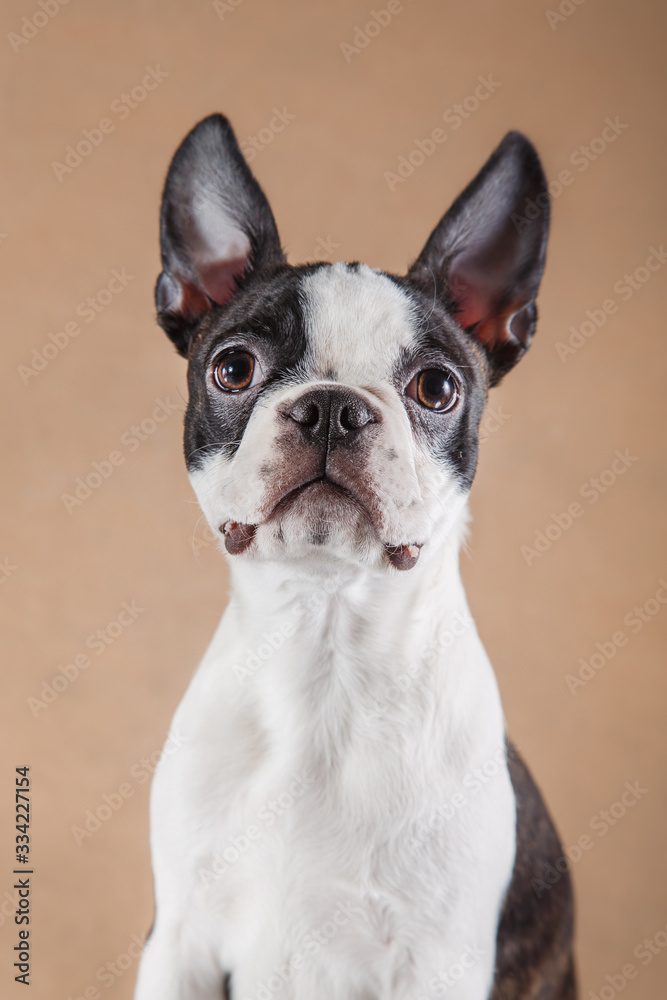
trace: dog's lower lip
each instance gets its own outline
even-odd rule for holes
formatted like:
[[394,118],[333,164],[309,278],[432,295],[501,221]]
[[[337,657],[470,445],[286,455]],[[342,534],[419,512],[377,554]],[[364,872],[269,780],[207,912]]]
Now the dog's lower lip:
[[219,529],[224,536],[225,546],[228,552],[233,555],[242,553],[248,548],[252,541],[256,530],[256,525],[246,524],[233,521],[228,521],[221,525]]
[[399,570],[409,570],[415,566],[419,558],[422,546],[421,544],[405,544],[403,545],[386,547],[387,554],[392,565]]
[[306,481],[293,488],[283,495],[276,503],[271,513],[270,518],[280,511],[285,507],[296,497],[310,487],[315,486],[320,484],[325,485],[359,505],[359,502],[355,495],[350,490],[326,476],[322,475]]

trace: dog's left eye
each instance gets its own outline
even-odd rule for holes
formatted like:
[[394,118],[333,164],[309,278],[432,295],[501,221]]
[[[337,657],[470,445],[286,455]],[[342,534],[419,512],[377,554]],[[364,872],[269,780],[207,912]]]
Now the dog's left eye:
[[427,408],[441,413],[451,410],[457,403],[460,395],[459,384],[452,372],[447,369],[428,369],[418,373],[407,387],[407,393],[421,405]]
[[217,362],[214,369],[214,378],[218,387],[227,392],[237,392],[251,386],[258,367],[255,358],[247,352],[240,350],[233,350],[224,354]]

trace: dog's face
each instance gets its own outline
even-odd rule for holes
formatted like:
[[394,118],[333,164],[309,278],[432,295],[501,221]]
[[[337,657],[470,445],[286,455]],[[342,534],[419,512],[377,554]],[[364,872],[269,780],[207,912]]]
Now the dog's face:
[[[414,567],[422,551],[435,551],[461,513],[476,467],[478,426],[489,389],[525,352],[535,328],[535,300],[544,262],[548,220],[546,184],[537,156],[525,138],[511,132],[439,224],[406,277],[401,278],[357,264],[321,264],[293,267],[286,264],[269,205],[244,161],[227,120],[213,115],[194,128],[174,157],[166,183],[162,211],[162,272],[157,287],[158,319],[189,363],[190,400],[186,416],[185,451],[190,477],[206,517],[234,558],[274,560],[333,559],[394,571]],[[539,197],[543,212],[531,223],[522,216],[528,201]]]

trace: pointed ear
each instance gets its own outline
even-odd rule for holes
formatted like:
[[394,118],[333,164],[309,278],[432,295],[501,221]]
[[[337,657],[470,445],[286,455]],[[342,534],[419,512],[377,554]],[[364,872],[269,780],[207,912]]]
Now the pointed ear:
[[[537,154],[531,143],[519,132],[509,132],[476,177],[457,199],[430,236],[421,254],[409,271],[409,277],[433,293],[434,285],[461,326],[482,343],[490,360],[491,384],[495,384],[519,359],[529,346],[535,329],[537,313],[535,302],[544,266],[549,220],[549,199],[547,183]],[[531,205],[531,221],[526,216],[526,208]]]
[[189,133],[175,154],[168,172],[162,199],[161,220],[161,252],[163,269],[156,286],[157,319],[183,356],[187,356],[190,339],[197,321],[215,305],[224,305],[234,295],[243,276],[285,261],[274,219],[266,198],[246,163],[229,122],[221,115],[212,115],[201,122]]

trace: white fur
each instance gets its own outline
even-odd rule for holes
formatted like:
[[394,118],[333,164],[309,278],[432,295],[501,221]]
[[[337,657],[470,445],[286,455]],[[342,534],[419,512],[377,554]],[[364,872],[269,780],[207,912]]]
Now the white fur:
[[316,271],[305,280],[303,290],[306,300],[312,350],[310,359],[316,374],[323,378],[333,371],[334,378],[370,389],[385,385],[401,349],[410,347],[414,343],[415,321],[409,299],[389,277],[362,264],[353,269],[342,261],[330,267]]
[[[504,757],[504,722],[495,677],[470,617],[458,571],[458,553],[466,521],[466,501],[453,476],[439,468],[413,440],[402,402],[388,380],[397,351],[415,335],[407,299],[389,280],[366,269],[357,276],[340,264],[309,278],[311,356],[307,380],[274,394],[253,414],[235,458],[211,456],[192,482],[213,529],[229,517],[250,523],[264,511],[260,465],[276,453],[277,405],[327,378],[373,398],[384,416],[376,453],[391,445],[399,455],[401,476],[389,475],[386,462],[370,460],[367,474],[384,503],[379,532],[353,537],[338,526],[324,546],[314,547],[298,526],[310,511],[284,517],[282,551],[273,526],[260,527],[249,552],[231,558],[232,596],[217,632],[173,720],[180,750],[163,757],[152,788],[151,818],[157,921],[141,962],[135,1000],[220,1000],[222,971],[232,971],[233,1000],[421,1000],[446,994],[450,1000],[485,1000],[491,991],[499,911],[512,871],[515,849],[515,801]],[[401,574],[381,561],[385,546],[415,539],[424,545],[417,567]]]

